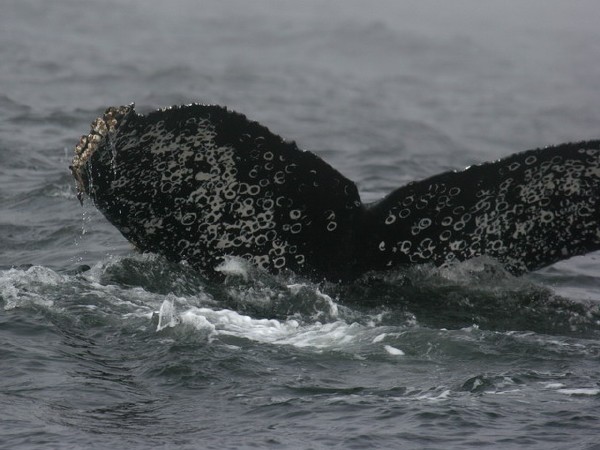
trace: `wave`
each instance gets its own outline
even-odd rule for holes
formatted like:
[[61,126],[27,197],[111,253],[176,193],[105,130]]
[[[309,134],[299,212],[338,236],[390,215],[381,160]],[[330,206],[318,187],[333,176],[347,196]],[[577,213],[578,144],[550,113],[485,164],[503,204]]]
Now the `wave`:
[[341,352],[365,356],[388,357],[422,356],[436,348],[442,353],[491,352],[499,345],[511,351],[528,346],[551,356],[561,352],[572,354],[596,350],[570,345],[569,340],[598,338],[600,330],[600,312],[596,303],[575,301],[558,296],[549,289],[526,279],[515,278],[503,271],[499,265],[490,260],[472,261],[445,270],[424,266],[383,274],[370,274],[348,286],[312,283],[292,275],[274,276],[251,267],[244,260],[230,259],[219,268],[227,276],[224,283],[209,282],[191,268],[181,264],[172,264],[155,255],[137,255],[132,257],[114,257],[73,272],[59,273],[47,267],[35,266],[0,270],[0,303],[5,310],[35,309],[72,318],[84,310],[121,329],[142,327],[152,334],[172,337],[198,335],[207,343],[251,342]]

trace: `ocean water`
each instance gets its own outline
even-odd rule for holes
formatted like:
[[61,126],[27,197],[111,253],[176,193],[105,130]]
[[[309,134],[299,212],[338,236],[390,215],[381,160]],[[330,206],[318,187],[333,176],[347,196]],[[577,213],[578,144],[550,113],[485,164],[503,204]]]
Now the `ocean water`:
[[516,279],[491,260],[479,259],[444,269],[413,267],[362,279],[350,285],[316,284],[293,275],[274,277],[232,259],[221,266],[227,281],[212,283],[186,266],[168,263],[156,255],[138,255],[89,202],[80,207],[68,168],[75,143],[107,106],[135,102],[141,112],[174,104],[195,102],[225,104],[313,151],[358,184],[363,201],[373,201],[406,182],[534,147],[600,137],[600,6],[594,1],[452,1],[234,1],[2,0],[0,8],[0,449],[217,448],[600,449],[600,255],[591,253]]

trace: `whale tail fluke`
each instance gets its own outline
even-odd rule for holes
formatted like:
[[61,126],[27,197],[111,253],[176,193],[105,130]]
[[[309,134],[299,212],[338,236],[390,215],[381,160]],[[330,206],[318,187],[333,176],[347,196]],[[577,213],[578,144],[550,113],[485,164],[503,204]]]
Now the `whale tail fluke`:
[[518,153],[501,160],[470,167],[463,171],[445,173],[401,187],[368,209],[367,229],[372,230],[363,250],[366,265],[377,269],[404,264],[431,262],[442,265],[483,255],[490,256],[502,262],[509,271],[516,274],[538,269],[563,259],[600,249],[600,140],[562,145]]
[[523,152],[496,162],[473,166],[461,172],[450,172],[404,186],[373,205],[363,206],[354,184],[314,154],[300,149],[240,114],[219,106],[193,105],[164,109],[140,116],[132,105],[109,109],[93,123],[91,132],[78,143],[72,167],[80,195],[87,194],[110,222],[139,249],[159,253],[174,261],[184,260],[210,276],[226,256],[239,256],[275,274],[287,269],[314,278],[348,281],[367,271],[384,269],[400,265],[431,262],[440,265],[484,255],[499,259],[513,274],[533,270],[560,260],[600,248],[600,141],[583,142]]

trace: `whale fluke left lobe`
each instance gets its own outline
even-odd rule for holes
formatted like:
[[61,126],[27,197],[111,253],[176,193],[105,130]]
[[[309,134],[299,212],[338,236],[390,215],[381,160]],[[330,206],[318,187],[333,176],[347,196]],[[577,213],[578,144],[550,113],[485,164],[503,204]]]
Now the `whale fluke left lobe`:
[[362,208],[355,185],[314,154],[298,149],[295,143],[285,141],[256,122],[220,106],[191,105],[155,111],[145,116],[135,113],[133,107],[109,108],[103,119],[95,122],[93,128],[99,130],[79,146],[73,171],[81,191],[89,195],[106,218],[118,228],[124,236],[142,250],[160,253],[173,260],[185,260],[209,275],[225,255],[240,256],[271,272],[288,269],[305,275],[347,280],[354,265],[353,243],[357,220]]

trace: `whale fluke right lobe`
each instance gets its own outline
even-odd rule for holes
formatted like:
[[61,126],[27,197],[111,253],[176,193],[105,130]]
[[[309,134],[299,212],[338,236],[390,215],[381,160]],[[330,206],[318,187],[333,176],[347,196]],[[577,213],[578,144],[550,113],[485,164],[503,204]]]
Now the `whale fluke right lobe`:
[[535,270],[566,258],[600,249],[600,140],[566,144],[514,154],[499,161],[473,166],[463,171],[445,173],[403,186],[367,209],[366,229],[370,237],[364,249],[366,267],[380,269],[401,264],[432,262],[441,265],[484,255],[490,256],[502,262],[507,269],[516,275]]

